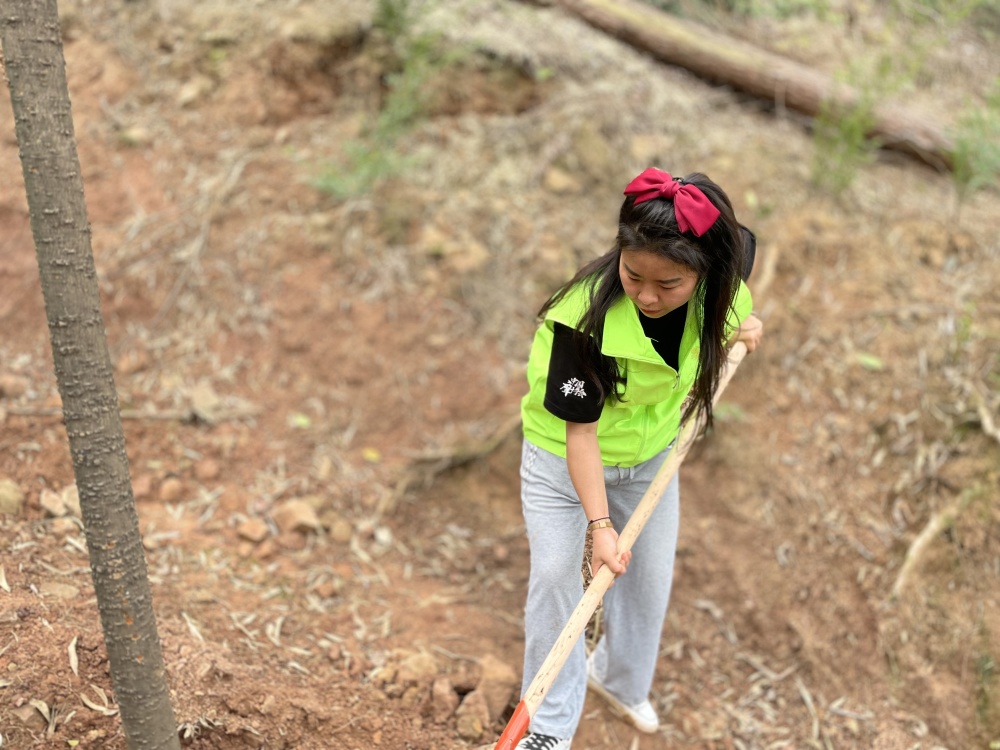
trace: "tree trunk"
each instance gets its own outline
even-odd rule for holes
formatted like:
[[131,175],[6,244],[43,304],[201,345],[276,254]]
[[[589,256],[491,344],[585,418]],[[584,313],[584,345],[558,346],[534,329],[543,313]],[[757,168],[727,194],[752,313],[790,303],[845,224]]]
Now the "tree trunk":
[[83,516],[92,574],[110,665],[111,677],[130,750],[179,750],[179,740],[169,696],[132,491],[121,418],[103,321],[69,98],[56,0],[0,0],[0,35],[8,81],[56,373]]
[[[824,104],[845,111],[860,101],[857,91],[819,72],[782,57],[675,17],[634,0],[554,0],[554,4],[579,17],[591,25],[651,55],[660,61],[679,66],[711,81],[722,83],[792,110],[815,116]],[[901,106],[882,103],[874,107],[875,122],[868,135],[879,140],[883,147],[904,152],[937,169],[951,169],[953,165],[953,144],[929,118]]]

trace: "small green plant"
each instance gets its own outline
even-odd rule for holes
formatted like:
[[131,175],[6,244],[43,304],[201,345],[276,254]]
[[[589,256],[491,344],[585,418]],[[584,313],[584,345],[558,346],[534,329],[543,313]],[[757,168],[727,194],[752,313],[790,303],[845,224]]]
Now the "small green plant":
[[895,0],[894,7],[910,20],[927,22],[939,25],[953,26],[965,20],[981,9],[998,8],[997,0]]
[[355,139],[346,143],[343,148],[343,160],[337,167],[329,169],[314,182],[316,187],[341,199],[350,198],[369,193],[376,184],[383,180],[403,172],[412,164],[412,159],[408,158],[397,151],[394,145],[382,143],[378,140]]
[[1000,79],[998,79],[983,107],[969,107],[960,118],[954,134],[953,167],[953,177],[957,193],[959,211],[963,202],[975,191],[1000,184]]
[[376,121],[375,130],[380,137],[392,139],[400,135],[426,114],[431,103],[429,82],[444,70],[463,59],[464,51],[445,50],[441,41],[433,35],[425,34],[413,39],[406,45],[402,68],[399,72],[387,76],[388,94]]
[[343,199],[368,193],[379,183],[410,168],[416,160],[400,151],[400,142],[419,120],[427,114],[429,103],[429,81],[462,56],[461,52],[446,51],[437,36],[412,31],[415,22],[410,0],[378,0],[373,26],[380,31],[391,50],[391,71],[385,77],[387,91],[380,110],[372,119],[365,134],[344,144],[340,163],[328,170],[315,183],[318,188]]
[[997,664],[990,654],[980,654],[976,661],[976,711],[979,722],[990,731],[995,730],[998,719],[1000,715],[993,701],[997,677]]
[[766,17],[782,19],[810,13],[822,18],[826,18],[830,9],[830,4],[825,0],[723,0],[723,4],[727,6],[732,12],[752,17]]
[[677,13],[682,12],[681,4],[676,0],[646,0],[647,4],[666,12]]
[[854,104],[844,107],[825,102],[821,107],[816,119],[813,139],[815,147],[812,176],[814,184],[838,196],[842,194],[850,187],[859,171],[874,160],[878,142],[868,136],[875,123],[872,97],[862,96]]
[[881,144],[872,134],[876,122],[875,107],[879,100],[907,85],[909,74],[906,69],[899,70],[900,60],[883,53],[872,64],[863,59],[855,62],[840,78],[854,88],[855,96],[849,104],[827,100],[821,106],[814,125],[814,155],[812,175],[813,183],[838,197],[850,187],[860,170],[873,161]]
[[393,44],[409,35],[414,20],[411,5],[411,0],[377,0],[372,23],[373,27],[379,30],[385,35],[389,42]]

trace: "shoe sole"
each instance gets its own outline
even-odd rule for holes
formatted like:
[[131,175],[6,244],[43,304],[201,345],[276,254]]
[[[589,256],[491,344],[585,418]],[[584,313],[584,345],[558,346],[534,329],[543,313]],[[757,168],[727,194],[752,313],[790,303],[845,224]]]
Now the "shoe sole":
[[642,724],[623,707],[614,696],[609,693],[597,680],[588,674],[588,688],[592,690],[603,698],[609,709],[613,714],[643,733],[650,734],[656,733],[659,728],[659,724],[654,725]]

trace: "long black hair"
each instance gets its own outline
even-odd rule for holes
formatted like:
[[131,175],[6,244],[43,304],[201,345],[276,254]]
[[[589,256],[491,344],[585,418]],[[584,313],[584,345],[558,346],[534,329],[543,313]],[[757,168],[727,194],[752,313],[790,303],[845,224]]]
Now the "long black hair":
[[746,251],[742,232],[728,196],[717,184],[701,173],[691,173],[678,181],[698,187],[720,212],[720,216],[701,237],[679,230],[672,200],[658,198],[635,204],[635,196],[627,196],[621,206],[618,231],[614,246],[605,254],[586,264],[548,299],[539,312],[542,317],[580,283],[588,287],[589,304],[577,327],[577,342],[584,355],[581,359],[591,371],[585,374],[600,385],[603,397],[621,400],[624,381],[615,359],[600,354],[606,314],[625,293],[619,274],[620,257],[623,249],[652,252],[690,268],[699,279],[692,301],[699,315],[701,345],[696,379],[682,414],[682,422],[701,413],[709,427],[712,423],[712,402],[726,359],[727,324],[739,286]]

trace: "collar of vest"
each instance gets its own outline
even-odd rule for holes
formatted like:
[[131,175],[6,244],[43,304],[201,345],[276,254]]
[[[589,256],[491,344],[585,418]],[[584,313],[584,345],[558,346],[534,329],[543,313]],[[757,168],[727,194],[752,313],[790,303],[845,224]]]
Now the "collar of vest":
[[612,307],[606,315],[603,334],[602,353],[607,356],[630,359],[658,364],[662,364],[662,359],[653,347],[652,343],[643,330],[638,311],[631,299],[624,295]]
[[[662,364],[663,360],[653,347],[652,343],[643,330],[638,311],[633,301],[623,294],[614,304],[606,315],[603,333],[602,352],[606,356],[629,359],[657,364]],[[577,329],[590,298],[590,283],[579,283],[564,296],[557,305],[547,312],[545,318]],[[688,323],[695,305],[689,304],[688,309]],[[696,293],[692,299],[698,298]]]

